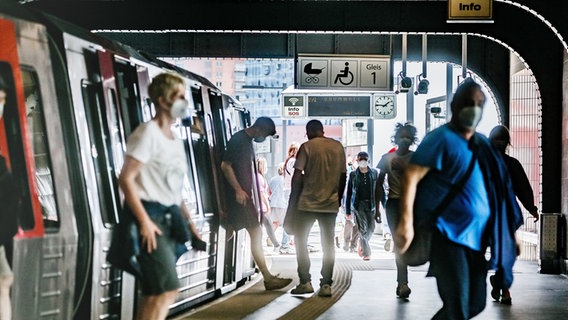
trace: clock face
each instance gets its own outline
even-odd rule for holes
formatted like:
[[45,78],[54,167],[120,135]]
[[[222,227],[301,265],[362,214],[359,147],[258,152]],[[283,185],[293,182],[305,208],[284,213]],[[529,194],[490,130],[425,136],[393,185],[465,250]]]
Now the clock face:
[[374,106],[375,110],[375,115],[380,118],[394,118],[395,114],[395,108],[394,97],[385,95],[381,95],[383,96],[376,96],[375,98],[375,102]]

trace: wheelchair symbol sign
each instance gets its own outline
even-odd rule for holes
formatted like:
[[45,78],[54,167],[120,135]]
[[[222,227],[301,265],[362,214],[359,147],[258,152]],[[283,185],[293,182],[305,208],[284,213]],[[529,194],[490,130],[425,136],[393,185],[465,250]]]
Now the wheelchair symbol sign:
[[339,60],[337,61],[332,61],[331,66],[331,73],[333,80],[330,86],[337,87],[357,87],[357,80],[358,60]]

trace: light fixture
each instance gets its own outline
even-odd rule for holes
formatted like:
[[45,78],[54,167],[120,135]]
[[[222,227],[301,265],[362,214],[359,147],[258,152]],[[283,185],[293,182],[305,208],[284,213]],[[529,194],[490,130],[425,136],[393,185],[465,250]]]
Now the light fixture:
[[429,82],[426,78],[422,78],[422,74],[421,74],[416,77],[417,79],[417,88],[415,92],[414,93],[415,95],[422,94],[427,94],[428,92]]

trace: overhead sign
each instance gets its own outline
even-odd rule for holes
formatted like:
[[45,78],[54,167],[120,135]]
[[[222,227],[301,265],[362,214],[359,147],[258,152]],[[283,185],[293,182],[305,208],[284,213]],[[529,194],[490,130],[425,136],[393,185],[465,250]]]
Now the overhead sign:
[[390,56],[359,56],[337,55],[327,55],[323,56],[305,55],[299,54],[297,68],[298,89],[318,89],[351,90],[386,91],[390,90],[391,77],[390,66]]
[[356,95],[312,95],[308,97],[308,116],[313,117],[370,117],[371,115],[370,107],[371,103],[371,96],[369,95],[364,96]]
[[493,0],[448,0],[448,22],[459,22],[459,20],[468,20],[469,23],[472,20],[478,20],[483,21],[492,19],[492,8]]

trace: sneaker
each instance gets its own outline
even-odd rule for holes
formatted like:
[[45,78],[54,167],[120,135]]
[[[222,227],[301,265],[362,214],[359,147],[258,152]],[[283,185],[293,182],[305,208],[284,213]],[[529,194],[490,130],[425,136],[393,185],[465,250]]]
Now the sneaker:
[[396,289],[396,294],[399,298],[403,298],[404,299],[408,298],[411,292],[411,290],[408,286],[407,283],[403,283],[403,284],[398,285]]
[[370,256],[364,256],[363,259],[365,261],[369,261],[370,260]]
[[512,301],[509,290],[504,289],[503,291],[502,289],[502,293],[500,302],[501,304],[510,305],[512,304]]
[[280,278],[278,273],[277,275],[273,275],[269,280],[265,280],[264,283],[266,291],[267,290],[275,290],[283,288],[289,285],[292,281],[292,279],[288,278]]
[[494,300],[498,302],[499,302],[500,298],[500,290],[497,288],[495,288],[495,284],[494,275],[491,275],[489,278],[491,286],[492,286],[491,295]]
[[304,284],[298,284],[295,288],[291,290],[291,294],[302,294],[313,293],[314,291],[313,287],[311,283],[312,282],[308,282]]
[[281,248],[280,247],[279,252],[281,255],[285,255],[294,254],[294,251],[290,248]]
[[318,292],[318,296],[323,297],[331,297],[332,295],[331,289],[331,285],[327,284],[322,284],[324,285],[321,285],[319,290]]
[[349,250],[349,246],[347,244],[343,246],[343,250],[346,252],[350,251]]
[[272,240],[271,242],[270,238],[268,238],[266,239],[267,247],[272,247],[273,245]]

